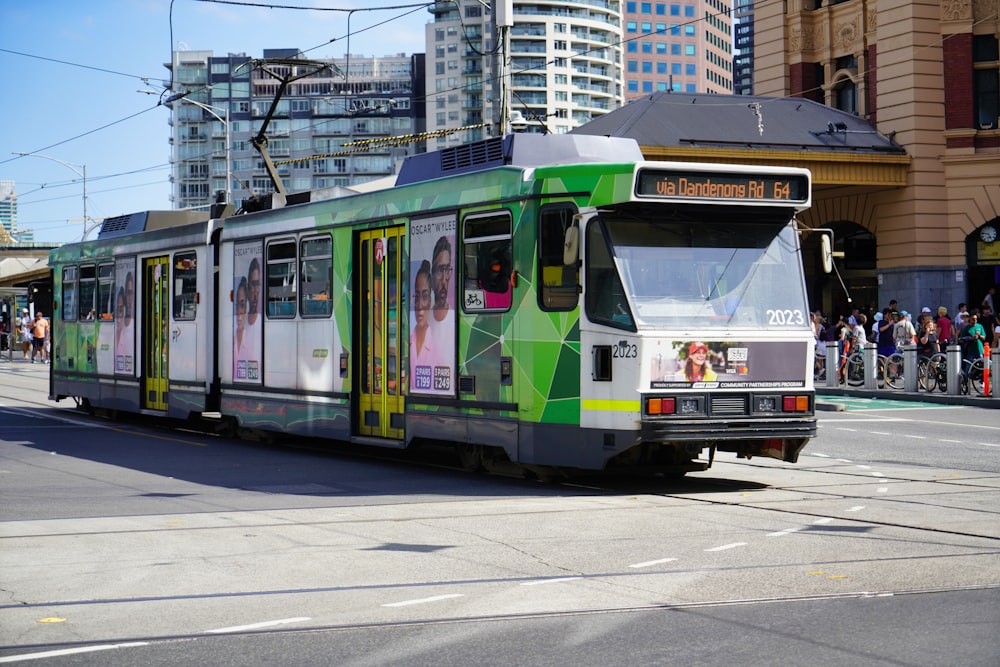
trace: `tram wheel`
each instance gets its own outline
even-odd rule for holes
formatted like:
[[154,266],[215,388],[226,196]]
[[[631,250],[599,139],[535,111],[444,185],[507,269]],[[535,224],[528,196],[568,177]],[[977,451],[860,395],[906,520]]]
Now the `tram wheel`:
[[459,445],[456,449],[461,466],[464,470],[472,472],[480,472],[484,470],[484,449],[482,445]]

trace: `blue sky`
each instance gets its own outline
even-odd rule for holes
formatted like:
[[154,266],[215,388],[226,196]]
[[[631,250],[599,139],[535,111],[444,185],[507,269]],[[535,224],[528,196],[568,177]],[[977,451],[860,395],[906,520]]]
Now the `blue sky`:
[[[71,168],[45,158],[12,156],[13,152],[36,152],[73,165],[77,172],[86,164],[88,217],[99,218],[150,209],[169,209],[169,110],[156,105],[159,97],[135,92],[141,89],[160,89],[170,74],[163,64],[171,60],[171,1],[163,0],[0,0],[0,173],[0,180],[15,180],[18,193],[18,227],[34,229],[37,242],[55,243],[79,240],[83,232],[83,181]],[[265,48],[300,48],[313,58],[343,57],[347,50],[348,12],[276,9],[190,0],[174,0],[172,13],[173,47],[261,57]],[[280,4],[358,10],[350,17],[350,53],[369,56],[424,52],[424,26],[432,16],[411,0],[282,0]],[[379,6],[402,7],[397,9],[368,11]],[[245,0],[261,4],[268,0]]]

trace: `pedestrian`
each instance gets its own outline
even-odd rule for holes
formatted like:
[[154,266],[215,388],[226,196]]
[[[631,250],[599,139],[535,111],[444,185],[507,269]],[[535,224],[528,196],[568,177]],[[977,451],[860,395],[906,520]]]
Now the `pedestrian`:
[[962,353],[963,359],[971,361],[982,357],[984,352],[983,343],[986,339],[985,329],[978,323],[978,314],[974,312],[969,314],[967,323],[962,329],[958,337],[959,343],[963,346]]
[[887,357],[890,356],[895,352],[895,348],[893,336],[893,328],[898,319],[898,313],[893,313],[889,308],[885,308],[882,313],[882,320],[877,323],[878,329],[877,346],[878,344],[878,355]]
[[950,344],[953,338],[952,323],[948,315],[947,307],[941,306],[938,309],[938,315],[936,321],[936,330],[941,348],[943,349]]
[[981,308],[985,308],[988,307],[990,311],[994,311],[994,301],[995,287],[990,287],[988,290],[981,303]]
[[32,330],[32,321],[27,308],[23,308],[21,317],[19,320],[19,326],[21,333],[24,360],[28,360],[33,346],[32,339],[33,339]]
[[912,345],[916,343],[916,331],[910,319],[910,313],[904,310],[899,313],[900,319],[895,325],[893,331],[893,338],[897,351],[901,351],[904,345]]
[[42,363],[48,363],[47,351],[45,346],[48,340],[49,324],[41,311],[36,311],[35,315],[35,319],[32,325],[32,348],[31,363],[35,363],[35,357],[36,351]]

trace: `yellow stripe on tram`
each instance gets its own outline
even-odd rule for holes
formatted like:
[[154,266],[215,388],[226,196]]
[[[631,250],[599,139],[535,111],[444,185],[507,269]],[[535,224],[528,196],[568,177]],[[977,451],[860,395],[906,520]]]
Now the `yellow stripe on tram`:
[[636,400],[614,400],[582,399],[582,409],[592,411],[632,412],[639,412],[641,407],[640,401]]

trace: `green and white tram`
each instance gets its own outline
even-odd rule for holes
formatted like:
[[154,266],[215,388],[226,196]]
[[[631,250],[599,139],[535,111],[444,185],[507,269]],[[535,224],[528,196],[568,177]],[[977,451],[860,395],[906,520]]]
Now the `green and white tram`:
[[424,441],[453,443],[469,467],[507,463],[556,469],[622,469],[679,473],[708,468],[716,451],[794,461],[816,429],[812,381],[813,345],[795,215],[810,205],[810,178],[807,170],[645,161],[634,141],[601,137],[513,135],[408,158],[391,188],[299,203],[257,212],[151,229],[159,213],[142,214],[145,229],[103,229],[97,240],[58,248],[51,254],[56,309],[51,397],[74,397],[92,408],[135,411],[187,419],[221,419],[237,427],[334,439],[359,445],[405,448]]

